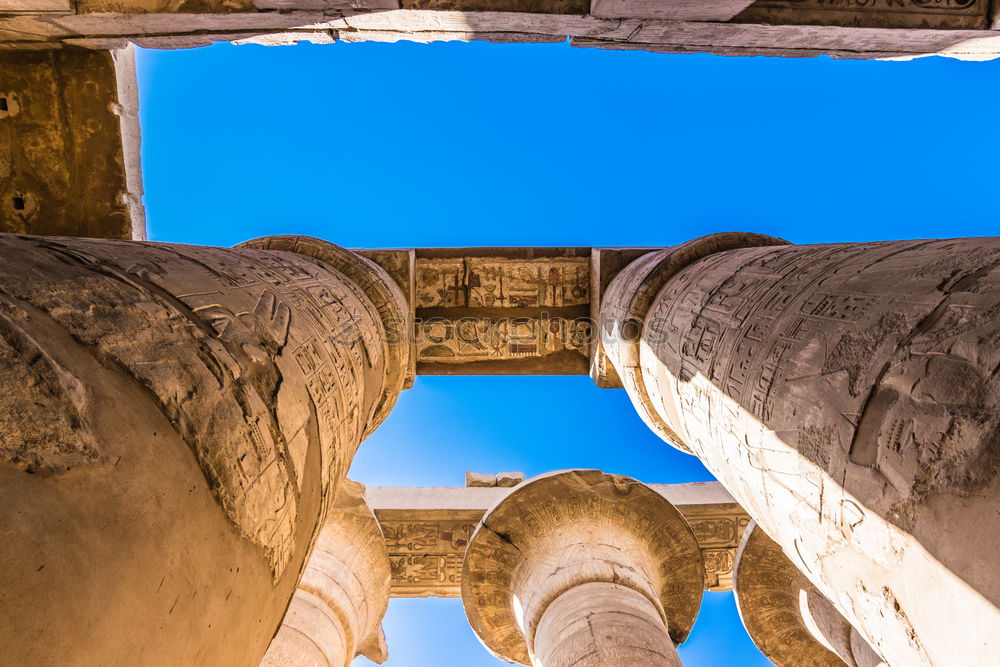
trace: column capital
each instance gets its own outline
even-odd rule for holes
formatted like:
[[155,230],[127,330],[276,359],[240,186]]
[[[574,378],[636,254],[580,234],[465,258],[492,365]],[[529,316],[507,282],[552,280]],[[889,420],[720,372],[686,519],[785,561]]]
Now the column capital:
[[642,256],[623,269],[612,281],[603,297],[599,318],[599,329],[602,348],[634,402],[643,421],[662,438],[687,453],[692,453],[678,433],[678,426],[662,416],[656,407],[658,403],[648,395],[646,385],[643,381],[639,350],[648,313],[657,296],[666,284],[683,269],[713,254],[735,249],[768,246],[789,245],[787,241],[762,234],[739,232],[722,232],[701,237]]
[[[727,234],[699,240],[637,260],[614,279],[602,309],[602,343],[640,415],[663,439],[696,454],[843,617],[889,662],[908,665],[979,664],[995,653],[1000,631],[1000,585],[982,559],[1000,540],[982,527],[998,512],[998,367],[1000,238],[787,245],[762,237]],[[935,581],[933,597],[917,582]]]
[[[382,391],[364,435],[368,436],[385,420],[394,405],[400,391],[412,383],[410,358],[412,353],[410,337],[413,325],[411,313],[402,290],[383,268],[368,258],[325,240],[301,235],[277,235],[252,239],[239,244],[236,248],[288,251],[316,259],[344,274],[362,291],[374,307],[383,329],[380,343],[386,363]],[[362,338],[363,344],[368,345],[374,342]]]
[[320,664],[346,667],[359,654],[377,663],[385,662],[387,651],[380,623],[388,606],[391,575],[383,534],[372,510],[365,502],[363,485],[346,479],[332,504],[281,627],[271,643],[261,665],[309,667]]
[[817,667],[884,667],[882,660],[785,554],[779,545],[752,521],[745,533],[737,554],[735,570],[735,594],[738,610],[747,632],[764,655],[779,667],[792,667],[805,664]]
[[570,590],[589,583],[611,583],[638,592],[655,607],[675,644],[686,640],[700,607],[704,577],[703,563],[695,535],[678,510],[657,492],[629,477],[605,474],[598,470],[570,470],[546,474],[522,483],[488,512],[471,538],[463,569],[462,590],[469,622],[486,647],[494,654],[508,661],[530,664],[536,632],[544,613],[556,599]]

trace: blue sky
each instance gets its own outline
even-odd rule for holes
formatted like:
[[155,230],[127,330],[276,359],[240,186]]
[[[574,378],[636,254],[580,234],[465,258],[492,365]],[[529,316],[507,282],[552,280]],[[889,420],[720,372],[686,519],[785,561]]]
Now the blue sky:
[[[966,63],[938,58],[893,62],[735,58],[574,49],[566,45],[418,44],[406,43],[290,47],[218,46],[187,51],[139,51],[144,177],[150,240],[229,246],[255,236],[282,233],[312,234],[348,247],[515,245],[667,245],[718,230],[768,233],[799,243],[1000,234],[1000,201],[994,140],[1000,106],[1000,62]],[[361,446],[351,476],[369,485],[462,485],[464,471],[538,473],[569,467],[599,468],[653,482],[682,482],[712,479],[696,460],[664,445],[639,421],[622,390],[598,390],[584,377],[420,377],[384,425]],[[502,664],[485,653],[469,630],[458,600],[395,600],[385,620],[391,667],[477,667]],[[730,593],[708,594],[691,639],[680,650],[687,667],[769,665],[742,630]]]

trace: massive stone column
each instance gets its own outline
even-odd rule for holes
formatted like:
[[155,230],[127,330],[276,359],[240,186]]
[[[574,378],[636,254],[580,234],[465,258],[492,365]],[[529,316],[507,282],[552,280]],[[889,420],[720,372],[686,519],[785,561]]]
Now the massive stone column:
[[259,662],[292,596],[330,500],[336,495],[358,443],[389,410],[404,380],[408,347],[386,343],[391,318],[407,319],[396,288],[375,265],[347,251],[316,240],[284,238],[250,243],[257,248],[226,249],[119,241],[0,235],[0,540],[0,641],[6,662],[28,665],[253,665]]
[[793,246],[772,238],[746,234],[718,234],[645,255],[618,274],[601,303],[602,344],[643,418],[668,442],[699,457],[802,571],[891,665],[987,665],[1000,648],[1000,582],[991,556],[1000,549],[1000,532],[993,529],[1000,506],[1000,371],[1000,238]]
[[737,605],[746,630],[760,650],[778,667],[845,667],[886,667],[884,663],[859,634],[833,606],[782,552],[780,547],[752,522],[743,537],[737,556],[735,579],[735,589]]
[[664,497],[635,480],[591,470],[574,470],[539,476],[520,485],[487,513],[470,540],[462,575],[462,596],[470,623],[485,646],[501,659],[543,667],[651,666],[680,665],[675,646],[687,637],[699,610],[705,572],[695,534],[679,512]]
[[380,622],[387,608],[390,591],[390,567],[383,534],[373,512],[365,502],[363,485],[345,479],[325,521],[303,575],[279,630],[270,645],[261,665],[268,667],[347,667],[359,653],[377,663],[385,662],[387,652]]

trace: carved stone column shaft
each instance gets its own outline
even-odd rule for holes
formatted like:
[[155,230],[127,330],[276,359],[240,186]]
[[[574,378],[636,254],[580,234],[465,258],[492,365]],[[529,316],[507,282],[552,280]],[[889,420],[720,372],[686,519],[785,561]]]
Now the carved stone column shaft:
[[359,653],[380,664],[387,656],[380,623],[388,605],[390,582],[390,568],[382,532],[373,513],[364,501],[364,486],[345,480],[327,517],[285,618],[260,665],[274,667],[347,667]]
[[1000,550],[1000,533],[992,529],[1000,501],[1000,238],[799,246],[782,246],[780,240],[748,234],[718,234],[644,256],[618,274],[602,301],[601,329],[603,346],[644,419],[667,441],[698,456],[826,597],[893,665],[985,664],[1000,648],[1000,583],[989,555]]
[[[382,345],[385,329],[377,300],[346,272],[299,251],[228,249],[131,242],[0,235],[0,490],[0,541],[7,546],[0,557],[0,645],[11,664],[248,665],[259,661],[290,599],[330,499],[335,495],[359,443],[398,393],[403,378]],[[356,275],[371,268],[360,262]],[[369,282],[383,279],[371,270]]]
[[534,640],[534,663],[545,667],[604,666],[637,667],[651,665],[667,667],[680,667],[681,663],[670,637],[661,611],[645,596],[631,588],[608,582],[590,582],[570,589],[551,602],[541,616]]

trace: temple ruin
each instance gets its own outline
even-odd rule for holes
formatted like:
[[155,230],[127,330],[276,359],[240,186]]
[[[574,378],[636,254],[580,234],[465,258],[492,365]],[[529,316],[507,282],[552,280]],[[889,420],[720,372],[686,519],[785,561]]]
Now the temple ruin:
[[[988,664],[999,627],[997,579],[987,559],[995,535],[979,530],[996,510],[1000,242],[983,239],[794,246],[767,236],[726,232],[664,249],[518,248],[350,250],[305,237],[267,237],[230,249],[22,234],[0,236],[0,327],[7,391],[2,403],[4,532],[14,545],[4,572],[1,641],[21,664],[121,662],[127,654],[149,664],[319,664],[386,655],[378,623],[390,596],[462,597],[473,627],[490,650],[505,660],[537,665],[680,664],[676,651],[696,618],[702,590],[735,590],[751,637],[777,665],[794,665],[810,654],[821,665]],[[565,471],[526,481],[516,474],[469,475],[467,488],[361,488],[343,478],[354,451],[382,420],[415,374],[468,374],[590,374],[599,387],[624,387],[645,422],[669,444],[700,457],[721,483],[663,486],[591,471]],[[978,536],[979,549],[955,549],[955,533]],[[54,622],[68,629],[44,642],[28,641]],[[607,639],[592,645],[577,636],[596,626]],[[80,615],[100,619],[77,631],[69,630]]]
[[[1000,581],[990,555],[1000,550],[1000,415],[1000,238],[799,245],[755,233],[720,233],[665,248],[562,247],[345,249],[323,239],[276,235],[221,249],[145,242],[134,47],[181,48],[221,41],[264,43],[415,40],[570,41],[575,46],[672,52],[873,58],[941,54],[976,60],[1000,54],[996,0],[492,0],[259,0],[164,2],[0,0],[0,419],[0,533],[6,546],[0,576],[0,646],[11,665],[347,665],[358,654],[380,662],[392,645],[379,626],[390,597],[461,597],[471,626],[489,651],[504,660],[540,666],[681,665],[676,648],[689,634],[705,591],[734,590],[747,632],[775,665],[915,666],[992,665],[1000,648]],[[588,374],[598,388],[624,388],[641,418],[668,445],[698,457],[720,482],[664,485],[588,470],[556,471],[528,480],[515,473],[470,474],[465,488],[364,487],[346,478],[352,457],[418,375]]]

